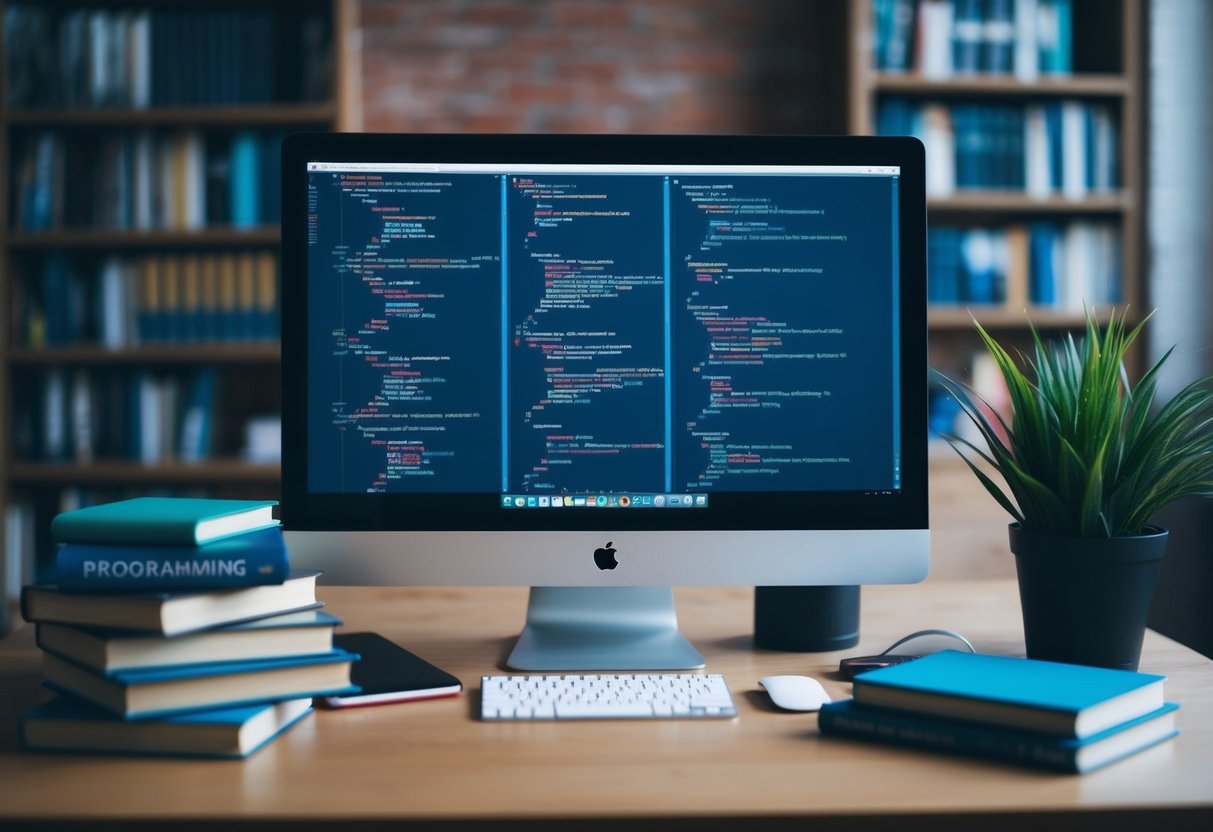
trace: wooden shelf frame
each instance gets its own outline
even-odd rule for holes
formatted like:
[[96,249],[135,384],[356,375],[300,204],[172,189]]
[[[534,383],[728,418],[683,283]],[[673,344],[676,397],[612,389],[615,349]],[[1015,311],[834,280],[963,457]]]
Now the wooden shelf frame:
[[186,230],[172,229],[126,230],[95,228],[80,228],[53,230],[42,232],[11,232],[3,242],[11,250],[105,249],[209,248],[220,247],[277,247],[280,242],[280,231],[277,225],[243,229],[226,226]]
[[986,74],[958,75],[939,79],[929,78],[913,73],[894,73],[883,72],[872,74],[871,86],[877,93],[898,94],[939,98],[967,96],[1002,96],[1032,98],[1055,97],[1104,97],[1121,98],[1131,93],[1132,79],[1120,74],[1100,74],[1042,75],[1037,81],[1025,82],[1013,76]]
[[9,111],[6,118],[10,125],[31,128],[110,127],[124,129],[143,127],[242,127],[307,125],[326,126],[335,122],[337,111],[335,101],[307,104],[255,105],[176,108],[105,108],[74,110],[53,109]]

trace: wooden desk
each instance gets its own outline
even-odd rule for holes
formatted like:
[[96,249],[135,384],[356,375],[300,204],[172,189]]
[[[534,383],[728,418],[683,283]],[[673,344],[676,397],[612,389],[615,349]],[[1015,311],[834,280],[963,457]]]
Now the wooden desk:
[[[833,676],[839,655],[754,652],[751,645],[752,590],[690,589],[676,592],[683,630],[707,656],[709,669],[725,673],[741,715],[736,720],[695,722],[482,723],[477,720],[479,676],[497,672],[522,621],[526,592],[514,589],[324,589],[322,595],[350,629],[377,629],[462,677],[468,692],[457,699],[318,713],[246,762],[39,755],[20,752],[13,730],[18,713],[46,696],[39,688],[39,658],[28,626],[0,644],[0,829],[15,829],[55,819],[72,825],[109,820],[111,829],[156,828],[167,821],[230,822],[343,830],[372,827],[572,829],[641,829],[763,828],[979,830],[1065,828],[1213,829],[1213,662],[1163,637],[1148,633],[1142,668],[1166,674],[1168,699],[1182,703],[1179,738],[1087,776],[1069,776],[819,737],[815,715],[776,713],[756,685],[757,678],[774,673],[809,673],[821,678],[832,696],[846,696],[850,686]],[[1022,655],[1021,624],[1013,582],[995,582],[864,588],[862,644],[845,654],[878,652],[902,634],[931,625],[958,629],[985,652]]]

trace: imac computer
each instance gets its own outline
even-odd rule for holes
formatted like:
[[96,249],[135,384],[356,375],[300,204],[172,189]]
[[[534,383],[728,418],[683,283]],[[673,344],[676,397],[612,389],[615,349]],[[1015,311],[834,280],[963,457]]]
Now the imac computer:
[[927,572],[925,207],[922,146],[913,139],[858,137],[322,134],[291,136],[283,147],[283,520],[294,565],[323,569],[326,581],[349,584],[516,585],[533,587],[524,629],[508,665],[518,670],[681,669],[703,666],[702,658],[677,630],[672,585],[824,586],[919,582]]

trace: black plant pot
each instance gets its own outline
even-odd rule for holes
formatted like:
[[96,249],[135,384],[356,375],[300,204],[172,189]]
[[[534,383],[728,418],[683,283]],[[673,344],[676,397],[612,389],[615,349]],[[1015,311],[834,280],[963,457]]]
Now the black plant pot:
[[1137,670],[1152,593],[1161,559],[1165,553],[1168,531],[1152,526],[1141,536],[1106,538],[1071,538],[1024,530],[1017,523],[1010,526],[1010,549],[1015,554],[1028,658],[1133,670]]

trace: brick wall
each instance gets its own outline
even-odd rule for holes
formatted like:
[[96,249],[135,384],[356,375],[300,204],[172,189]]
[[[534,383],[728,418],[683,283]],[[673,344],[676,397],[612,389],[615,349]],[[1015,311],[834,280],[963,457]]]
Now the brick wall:
[[599,132],[607,133],[840,132],[845,129],[845,6],[843,0],[366,0],[362,3],[363,119],[366,131]]

